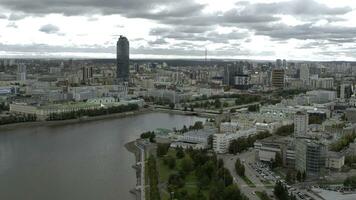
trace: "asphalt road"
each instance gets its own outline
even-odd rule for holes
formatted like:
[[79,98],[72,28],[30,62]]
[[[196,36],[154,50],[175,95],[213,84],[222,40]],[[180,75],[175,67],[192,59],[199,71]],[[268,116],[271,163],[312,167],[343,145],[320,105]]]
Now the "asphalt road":
[[[234,182],[237,183],[242,193],[243,193],[251,200],[259,200],[259,197],[254,193],[257,191],[266,191],[268,195],[274,194],[273,193],[273,188],[266,188],[264,184],[256,177],[257,173],[257,172],[248,165],[248,163],[254,163],[255,161],[255,151],[253,150],[251,151],[245,152],[241,154],[235,155],[220,155],[219,157],[223,159],[225,167],[229,170],[234,179]],[[250,187],[241,177],[236,174],[235,167],[235,162],[238,157],[241,161],[245,160],[244,164],[245,168],[245,175],[257,186],[255,187]]]

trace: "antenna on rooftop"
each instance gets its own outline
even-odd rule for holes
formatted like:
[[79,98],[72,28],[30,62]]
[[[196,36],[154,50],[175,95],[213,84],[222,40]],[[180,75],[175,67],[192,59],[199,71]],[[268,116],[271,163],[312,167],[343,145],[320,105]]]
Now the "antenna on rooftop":
[[205,48],[205,66],[207,66],[207,57],[208,51],[207,53],[207,48]]

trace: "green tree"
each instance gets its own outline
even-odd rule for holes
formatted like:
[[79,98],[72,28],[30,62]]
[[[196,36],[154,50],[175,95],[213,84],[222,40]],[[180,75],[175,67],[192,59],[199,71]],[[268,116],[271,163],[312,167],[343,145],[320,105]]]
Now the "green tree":
[[170,191],[177,190],[175,189],[182,188],[185,184],[185,182],[183,177],[179,174],[171,174],[168,179],[168,187]]
[[244,166],[238,158],[235,163],[235,168],[236,172],[239,176],[244,177],[245,175],[245,168]]
[[169,155],[167,155],[164,159],[164,161],[163,159],[165,165],[167,165],[170,169],[174,169],[176,165],[176,160],[173,156]]
[[159,143],[158,145],[157,143],[157,155],[158,157],[162,157],[162,156],[166,155],[169,149],[170,144]]
[[183,149],[184,148],[180,147],[176,149],[176,157],[179,159],[184,158],[185,154]]
[[222,103],[221,103],[220,99],[215,99],[214,104],[214,105],[216,109],[221,108]]
[[192,159],[188,156],[184,158],[183,159],[181,163],[181,168],[183,171],[184,172],[187,174],[191,172],[194,168],[194,164]]

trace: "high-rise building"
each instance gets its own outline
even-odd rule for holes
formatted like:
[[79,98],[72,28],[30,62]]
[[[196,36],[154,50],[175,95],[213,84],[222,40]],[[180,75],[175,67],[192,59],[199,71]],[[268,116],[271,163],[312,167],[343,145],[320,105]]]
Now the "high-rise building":
[[304,86],[308,86],[309,84],[310,75],[309,74],[309,66],[306,64],[301,64],[300,71],[300,80],[303,82]]
[[276,62],[276,68],[282,68],[283,64],[282,60],[281,59],[277,59]]
[[315,141],[303,138],[298,138],[296,141],[295,154],[296,158],[295,165],[296,169],[301,172],[305,172],[307,176],[319,176],[321,173],[323,168],[325,168],[326,149],[325,145],[319,143]]
[[284,62],[282,64],[282,66],[285,70],[287,67],[287,62],[284,58],[282,62]]
[[83,75],[82,79],[84,83],[86,83],[90,82],[90,81],[93,77],[93,67],[83,67],[82,70],[82,75]]
[[129,82],[129,42],[127,38],[121,35],[117,43],[117,82],[120,83]]
[[307,113],[299,111],[294,116],[294,136],[296,137],[300,136],[304,136],[306,135],[308,130],[309,118]]
[[285,79],[284,75],[285,77],[285,71],[282,69],[273,69],[272,71],[272,75],[271,79],[272,87],[279,88],[284,88]]
[[26,65],[22,63],[20,63],[19,65],[18,63],[17,70],[17,80],[20,81],[26,81],[26,76],[27,72]]
[[352,95],[353,93],[351,84],[341,84],[338,88],[338,97],[341,99],[349,99]]
[[242,75],[243,73],[243,63],[239,62],[240,63],[229,64],[225,66],[224,71],[224,84],[231,86],[234,86],[235,84],[235,76]]

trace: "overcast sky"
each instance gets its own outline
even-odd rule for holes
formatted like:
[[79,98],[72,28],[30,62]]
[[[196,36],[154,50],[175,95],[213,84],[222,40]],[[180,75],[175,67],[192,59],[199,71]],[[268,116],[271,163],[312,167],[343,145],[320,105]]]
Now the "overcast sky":
[[297,60],[356,60],[356,0],[252,0],[248,1],[232,0],[58,0],[0,0],[0,57],[74,57],[115,58],[115,46],[119,35],[125,35],[130,40],[131,58],[204,58],[205,47],[207,49],[209,58],[264,59],[272,59],[281,58]]

